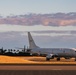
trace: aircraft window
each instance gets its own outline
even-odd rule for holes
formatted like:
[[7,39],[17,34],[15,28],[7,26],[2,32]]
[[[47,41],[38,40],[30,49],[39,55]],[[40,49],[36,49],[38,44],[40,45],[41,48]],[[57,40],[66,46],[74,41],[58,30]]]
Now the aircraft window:
[[75,52],[76,52],[76,51],[75,50]]

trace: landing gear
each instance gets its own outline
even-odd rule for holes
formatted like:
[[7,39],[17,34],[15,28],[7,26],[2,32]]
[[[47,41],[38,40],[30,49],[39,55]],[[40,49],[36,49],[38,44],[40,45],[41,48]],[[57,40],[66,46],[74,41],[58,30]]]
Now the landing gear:
[[76,57],[75,60],[76,62]]
[[57,61],[60,61],[60,57],[57,57]]
[[46,61],[50,61],[50,59],[48,58],[46,58]]

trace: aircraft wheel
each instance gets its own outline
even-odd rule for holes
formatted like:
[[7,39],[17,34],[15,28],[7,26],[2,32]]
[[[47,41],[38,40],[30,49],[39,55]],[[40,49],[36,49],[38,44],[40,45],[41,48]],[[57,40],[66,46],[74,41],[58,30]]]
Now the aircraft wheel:
[[57,61],[60,61],[60,57],[59,58],[58,56]]
[[47,58],[46,57],[46,61],[49,61],[51,59]]
[[76,57],[75,60],[76,62]]

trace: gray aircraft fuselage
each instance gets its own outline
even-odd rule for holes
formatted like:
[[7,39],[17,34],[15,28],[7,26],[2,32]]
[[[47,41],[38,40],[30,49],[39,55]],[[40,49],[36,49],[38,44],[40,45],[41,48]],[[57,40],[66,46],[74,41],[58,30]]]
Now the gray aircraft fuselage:
[[74,48],[41,48],[36,45],[30,33],[31,32],[28,32],[29,44],[29,49],[31,49],[31,54],[45,55],[46,56],[46,60],[49,60],[55,57],[57,57],[58,62],[62,56],[63,57],[67,59],[67,58],[71,58],[74,57],[76,62],[76,49]]
[[58,55],[60,57],[76,57],[76,50],[75,49],[65,48],[34,48],[33,50],[32,48],[32,53],[33,53],[46,54],[44,55],[51,54]]

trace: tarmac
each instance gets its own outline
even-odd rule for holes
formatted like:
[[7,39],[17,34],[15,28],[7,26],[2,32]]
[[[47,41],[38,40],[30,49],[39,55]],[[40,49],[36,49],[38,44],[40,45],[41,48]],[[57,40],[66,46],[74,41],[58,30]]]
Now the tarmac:
[[0,70],[0,75],[76,75],[76,71],[74,70],[69,71],[68,69],[68,71],[64,70],[63,71],[61,70]]
[[[15,57],[21,59],[35,62],[35,64],[30,64],[32,63],[28,64],[29,63],[25,64],[27,63],[20,64],[18,63],[14,64],[16,63],[12,64],[11,62],[11,64],[7,63],[0,63],[0,75],[76,75],[76,61],[75,63],[74,59],[69,60],[61,59],[61,61],[59,62],[56,61],[56,59],[48,61],[45,60],[45,58],[39,57]],[[44,62],[46,64],[41,64]]]
[[76,65],[7,65],[3,64],[5,65],[0,65],[0,75],[76,75]]
[[17,64],[19,65],[0,65],[0,70],[76,70],[76,65],[30,65],[32,64],[28,65],[21,65]]

